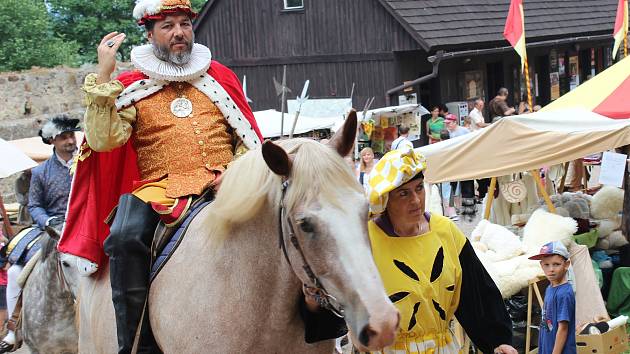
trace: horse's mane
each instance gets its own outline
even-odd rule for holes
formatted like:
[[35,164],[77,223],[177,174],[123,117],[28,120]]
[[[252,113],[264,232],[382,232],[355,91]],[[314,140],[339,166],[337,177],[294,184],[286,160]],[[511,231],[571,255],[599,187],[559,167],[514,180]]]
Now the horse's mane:
[[42,260],[47,259],[49,255],[56,251],[57,244],[57,240],[53,239],[47,232],[44,232],[41,237],[39,241],[41,245],[41,252]]
[[[232,225],[242,223],[254,217],[266,206],[277,208],[281,195],[282,178],[271,171],[264,160],[260,148],[248,152],[233,163],[227,170],[223,178],[221,186],[211,209],[210,222],[213,227],[218,227],[224,235]],[[292,158],[292,167],[290,179],[290,183],[285,200],[287,210],[291,212],[298,203],[310,201],[318,197],[340,207],[343,202],[339,198],[337,191],[349,189],[363,194],[361,187],[345,161],[331,148],[313,140],[299,138],[277,142]]]

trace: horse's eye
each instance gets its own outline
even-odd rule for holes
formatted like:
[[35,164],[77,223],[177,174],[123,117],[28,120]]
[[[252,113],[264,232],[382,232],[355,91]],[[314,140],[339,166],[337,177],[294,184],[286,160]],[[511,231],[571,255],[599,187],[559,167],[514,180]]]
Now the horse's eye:
[[305,219],[300,219],[302,220],[298,220],[297,222],[301,230],[306,233],[312,233],[314,232],[314,228],[312,224],[307,220]]
[[61,261],[62,266],[65,267],[70,267],[70,264],[66,261]]

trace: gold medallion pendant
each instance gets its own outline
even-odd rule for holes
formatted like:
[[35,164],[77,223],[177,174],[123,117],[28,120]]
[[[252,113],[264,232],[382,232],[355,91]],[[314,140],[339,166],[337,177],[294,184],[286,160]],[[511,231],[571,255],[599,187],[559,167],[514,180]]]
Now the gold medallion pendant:
[[170,107],[171,111],[176,117],[181,118],[185,118],[189,116],[193,111],[192,102],[186,98],[179,97],[179,98],[174,99],[171,103]]

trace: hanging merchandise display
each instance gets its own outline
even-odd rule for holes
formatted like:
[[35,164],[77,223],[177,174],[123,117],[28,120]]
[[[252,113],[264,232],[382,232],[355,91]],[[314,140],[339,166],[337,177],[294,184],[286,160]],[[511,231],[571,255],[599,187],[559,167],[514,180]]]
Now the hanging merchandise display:
[[527,195],[527,189],[524,182],[520,179],[519,179],[506,183],[502,183],[498,186],[504,198],[510,203],[518,203],[524,200]]

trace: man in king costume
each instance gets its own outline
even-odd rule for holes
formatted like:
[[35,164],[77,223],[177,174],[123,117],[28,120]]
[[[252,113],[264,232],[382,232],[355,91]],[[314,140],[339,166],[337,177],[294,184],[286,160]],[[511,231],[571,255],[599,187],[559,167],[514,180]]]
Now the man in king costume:
[[[124,33],[113,32],[104,37],[98,48],[98,74],[87,75],[83,89],[86,94],[85,134],[86,142],[82,145],[72,188],[66,227],[59,245],[60,251],[78,256],[77,264],[85,276],[93,273],[109,259],[112,295],[115,308],[119,353],[130,353],[148,294],[151,245],[156,226],[161,219],[168,226],[176,226],[192,203],[209,189],[216,188],[223,172],[234,158],[248,149],[255,149],[261,145],[261,135],[237,78],[233,72],[211,58],[210,49],[194,42],[192,19],[197,15],[191,10],[190,0],[140,0],[134,10],[134,16],[146,30],[149,44],[133,48],[131,58],[136,70],[123,73],[114,80],[110,78],[115,69],[116,53],[125,37]],[[158,352],[148,326],[144,324],[138,353]]]

